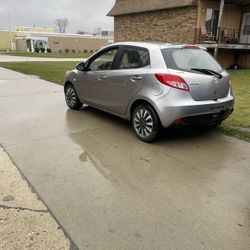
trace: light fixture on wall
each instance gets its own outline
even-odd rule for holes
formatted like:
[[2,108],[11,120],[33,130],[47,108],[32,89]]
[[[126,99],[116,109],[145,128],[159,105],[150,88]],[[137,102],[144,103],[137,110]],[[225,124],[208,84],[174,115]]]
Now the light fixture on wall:
[[202,9],[202,13],[205,13],[205,9]]

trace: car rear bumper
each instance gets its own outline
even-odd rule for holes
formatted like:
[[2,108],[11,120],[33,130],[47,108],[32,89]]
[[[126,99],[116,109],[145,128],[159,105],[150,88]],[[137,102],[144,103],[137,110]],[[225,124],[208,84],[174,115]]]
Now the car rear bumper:
[[214,124],[219,123],[224,120],[233,112],[234,104],[234,99],[232,95],[229,95],[228,97],[214,101],[204,101],[184,100],[180,102],[176,105],[176,104],[167,103],[163,98],[158,100],[157,104],[158,114],[161,121],[163,127],[166,127],[178,125],[210,125]]
[[175,127],[184,126],[207,126],[211,125],[218,124],[230,116],[233,111],[233,109],[227,109],[229,110],[225,110],[218,113],[208,114],[200,115],[196,115],[182,118],[175,121],[171,126]]

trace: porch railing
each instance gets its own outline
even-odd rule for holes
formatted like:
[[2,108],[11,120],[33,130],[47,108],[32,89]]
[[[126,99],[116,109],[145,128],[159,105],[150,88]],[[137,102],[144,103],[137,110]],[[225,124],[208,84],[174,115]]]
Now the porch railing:
[[245,30],[242,32],[238,29],[224,28],[213,29],[212,31],[203,27],[195,29],[195,43],[202,44],[211,44],[215,43],[226,44],[235,44],[250,45],[250,31],[249,29]]

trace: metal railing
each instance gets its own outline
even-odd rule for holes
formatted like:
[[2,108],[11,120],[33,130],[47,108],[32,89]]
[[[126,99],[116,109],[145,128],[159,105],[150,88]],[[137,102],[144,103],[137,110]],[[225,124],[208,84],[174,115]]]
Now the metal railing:
[[238,29],[226,28],[221,28],[210,30],[203,27],[195,29],[195,43],[202,44],[218,44],[216,43],[225,44],[235,44],[250,45],[250,31],[246,31],[242,32]]

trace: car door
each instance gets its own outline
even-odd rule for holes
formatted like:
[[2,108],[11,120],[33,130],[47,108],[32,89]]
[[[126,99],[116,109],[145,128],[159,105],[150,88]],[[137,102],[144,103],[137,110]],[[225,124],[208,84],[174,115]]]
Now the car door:
[[120,53],[116,69],[112,70],[108,76],[107,80],[106,99],[106,109],[107,109],[118,114],[125,114],[130,101],[137,92],[142,88],[145,77],[150,68],[150,61],[149,52],[146,48],[130,46],[124,46]]
[[112,70],[113,64],[117,54],[119,47],[118,46],[114,47],[108,48],[101,51],[87,62],[84,71],[78,72],[78,81],[79,97],[82,101],[102,108],[105,106],[106,98],[107,76],[108,72]]

